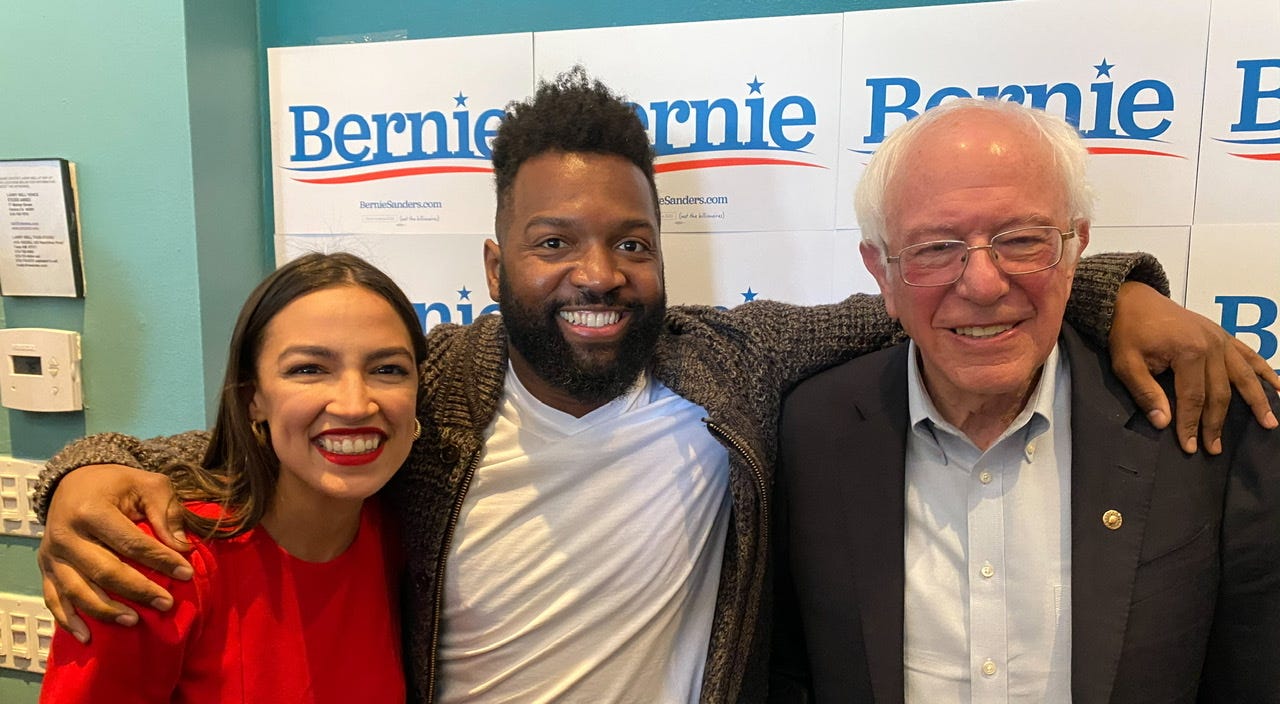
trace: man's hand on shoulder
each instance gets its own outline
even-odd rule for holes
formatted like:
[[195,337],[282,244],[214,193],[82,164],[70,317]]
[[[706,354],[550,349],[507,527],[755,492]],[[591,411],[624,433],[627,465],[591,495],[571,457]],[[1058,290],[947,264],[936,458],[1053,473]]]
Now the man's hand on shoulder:
[[[89,629],[78,613],[126,625],[137,624],[138,616],[132,608],[108,596],[107,592],[165,611],[173,605],[172,595],[123,562],[117,555],[128,557],[159,572],[183,580],[192,578],[192,568],[178,551],[190,550],[183,532],[182,509],[166,476],[121,465],[104,464],[81,467],[62,478],[52,499],[37,557],[43,580],[44,599],[56,621],[83,643],[89,640]],[[136,526],[136,521],[148,520],[160,542],[148,536]]]
[[[1198,433],[1208,454],[1220,454],[1222,428],[1233,388],[1251,408],[1259,425],[1274,430],[1278,422],[1271,410],[1267,390],[1256,382],[1260,376],[1276,391],[1280,391],[1280,378],[1262,357],[1207,318],[1186,309],[1147,286],[1130,282],[1121,287],[1109,340],[1114,370],[1156,427],[1165,428],[1172,419],[1182,448],[1191,454],[1198,450]],[[1172,369],[1177,400],[1176,417],[1171,419],[1169,401],[1153,375]]]

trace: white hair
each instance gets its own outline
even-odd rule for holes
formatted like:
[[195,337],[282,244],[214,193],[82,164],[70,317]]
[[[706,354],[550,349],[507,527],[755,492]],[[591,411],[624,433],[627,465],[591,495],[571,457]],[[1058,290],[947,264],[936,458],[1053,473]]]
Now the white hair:
[[[1086,176],[1088,151],[1077,129],[1059,117],[1014,102],[969,98],[961,98],[948,101],[923,113],[891,133],[876,151],[857,185],[854,196],[856,213],[863,240],[873,245],[885,256],[887,247],[884,202],[889,185],[900,169],[903,156],[915,142],[932,125],[959,111],[983,110],[1009,116],[1024,125],[1031,127],[1049,146],[1062,183],[1066,189],[1067,204],[1072,222],[1092,219],[1094,195]],[[1068,241],[1068,253],[1079,252],[1079,239]]]

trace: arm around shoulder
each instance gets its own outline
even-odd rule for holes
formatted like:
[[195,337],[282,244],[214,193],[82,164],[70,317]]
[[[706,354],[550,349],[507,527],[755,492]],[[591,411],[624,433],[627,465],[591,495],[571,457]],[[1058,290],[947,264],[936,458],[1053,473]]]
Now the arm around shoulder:
[[46,521],[50,501],[58,483],[68,472],[84,466],[96,464],[118,464],[151,471],[160,471],[177,462],[199,463],[208,445],[210,434],[206,431],[191,431],[181,434],[144,440],[118,433],[102,433],[89,436],[69,444],[47,462],[32,495],[32,503],[40,520]]
[[1065,317],[1082,334],[1096,344],[1106,348],[1120,287],[1127,280],[1145,284],[1166,296],[1170,294],[1169,283],[1163,268],[1155,257],[1144,253],[1103,253],[1082,258],[1078,264]]
[[735,347],[751,356],[755,364],[768,370],[763,374],[780,388],[787,388],[817,372],[858,356],[894,345],[906,338],[898,322],[887,315],[882,296],[856,293],[837,303],[814,305],[797,305],[768,300],[751,302],[726,311],[716,311],[706,307],[675,307],[675,314],[667,316],[669,325],[675,325],[680,335],[701,334],[702,339],[713,339],[728,349]]

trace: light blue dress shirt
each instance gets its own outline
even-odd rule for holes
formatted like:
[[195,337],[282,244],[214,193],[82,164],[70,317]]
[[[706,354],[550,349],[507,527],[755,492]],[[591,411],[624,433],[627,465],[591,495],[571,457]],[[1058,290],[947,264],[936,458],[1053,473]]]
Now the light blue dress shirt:
[[908,702],[1070,702],[1071,610],[1070,468],[1071,464],[1070,405],[1070,370],[1056,345],[1025,408],[987,451],[981,451],[954,426],[944,420],[928,396],[916,362],[918,353],[912,342],[908,375],[910,425],[906,453],[906,483],[904,660],[906,693]]

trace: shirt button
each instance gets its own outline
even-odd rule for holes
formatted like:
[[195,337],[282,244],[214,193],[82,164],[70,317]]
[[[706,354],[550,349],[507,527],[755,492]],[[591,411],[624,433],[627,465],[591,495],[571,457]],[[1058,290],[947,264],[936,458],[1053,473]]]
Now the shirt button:
[[991,563],[985,561],[980,570],[980,574],[985,578],[991,578],[994,574],[995,570]]
[[989,484],[992,480],[992,474],[988,471],[983,470],[979,475],[979,479],[982,484]]
[[990,659],[986,659],[983,663],[981,667],[982,674],[987,677],[991,677],[995,675],[997,671],[997,665]]
[[1029,443],[1025,448],[1025,457],[1028,462],[1033,461],[1034,456],[1035,452],[1035,443]]

